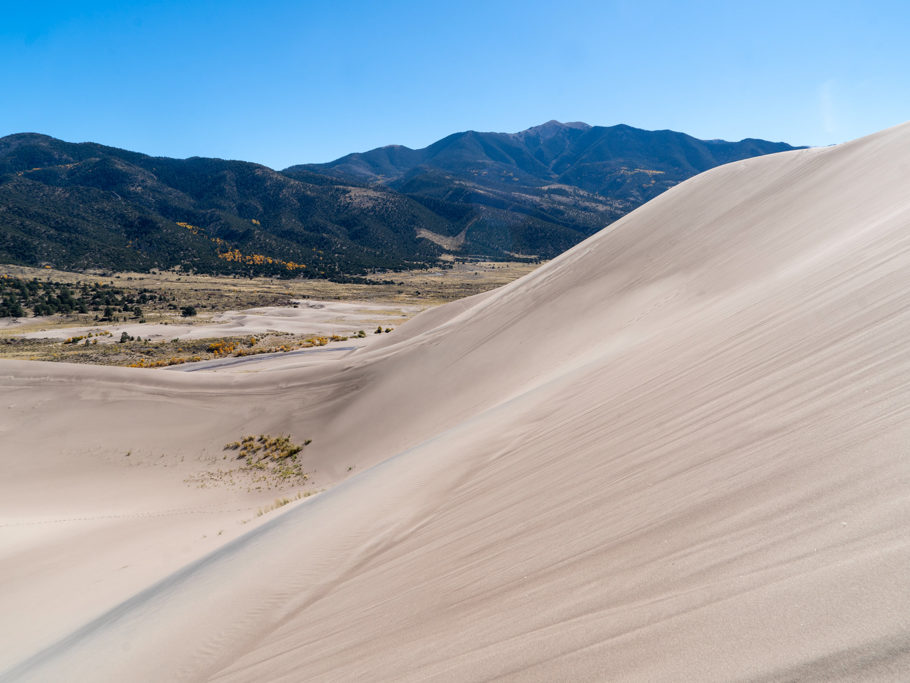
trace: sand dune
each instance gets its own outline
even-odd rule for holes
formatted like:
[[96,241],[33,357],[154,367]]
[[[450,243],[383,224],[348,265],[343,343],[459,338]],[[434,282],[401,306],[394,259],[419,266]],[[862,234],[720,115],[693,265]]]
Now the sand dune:
[[[524,680],[901,680],[910,667],[910,369],[910,193],[910,124],[839,146],[756,158],[711,170],[669,191],[542,268],[499,290],[423,313],[391,336],[340,358],[243,374],[181,373],[7,362],[0,365],[3,482],[0,503],[8,539],[0,552],[1,680],[471,680],[495,677]],[[262,495],[187,489],[181,478],[238,432],[288,431],[314,439],[307,463],[328,490],[213,548],[183,525],[193,516],[135,518],[137,513],[211,506],[222,525],[235,520],[228,504],[253,505]],[[87,510],[96,515],[120,511],[118,521],[46,528],[36,523]],[[166,453],[175,471],[123,464],[127,447],[140,464]],[[141,566],[131,577],[118,574],[117,563]]]

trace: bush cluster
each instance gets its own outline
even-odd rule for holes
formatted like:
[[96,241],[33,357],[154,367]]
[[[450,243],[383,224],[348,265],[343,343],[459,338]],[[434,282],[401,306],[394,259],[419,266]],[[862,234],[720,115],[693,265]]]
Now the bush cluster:
[[102,283],[76,283],[72,285],[60,282],[31,280],[3,275],[0,279],[0,317],[26,317],[30,309],[32,315],[39,316],[58,314],[87,313],[91,311],[103,312],[102,320],[112,320],[116,312],[127,312],[138,318],[142,315],[140,305],[156,301],[164,301],[166,297],[150,290],[143,290],[136,294]]
[[267,434],[259,434],[258,436],[250,435],[245,436],[239,441],[232,442],[225,445],[224,450],[230,450],[239,451],[237,458],[244,461],[246,470],[257,470],[283,481],[295,480],[301,482],[305,481],[310,477],[302,470],[302,465],[299,461],[299,455],[305,446],[310,444],[312,440],[305,440],[302,445],[291,441],[290,435],[281,435],[274,437]]

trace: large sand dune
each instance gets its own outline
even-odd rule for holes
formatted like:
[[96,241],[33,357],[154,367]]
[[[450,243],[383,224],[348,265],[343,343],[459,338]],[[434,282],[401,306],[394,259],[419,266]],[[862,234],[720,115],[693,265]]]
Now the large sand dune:
[[[3,536],[12,540],[0,547],[0,671],[3,680],[469,680],[501,677],[528,680],[763,680],[906,679],[910,658],[910,134],[908,124],[848,144],[761,157],[713,169],[669,191],[544,267],[502,289],[426,312],[378,343],[339,358],[242,374],[182,373],[10,362],[0,365]],[[239,432],[287,431],[314,439],[307,462],[328,489],[240,536],[235,517],[263,494],[190,490],[181,478]],[[200,539],[202,509],[234,530],[226,537]],[[165,453],[172,468],[151,467]]]

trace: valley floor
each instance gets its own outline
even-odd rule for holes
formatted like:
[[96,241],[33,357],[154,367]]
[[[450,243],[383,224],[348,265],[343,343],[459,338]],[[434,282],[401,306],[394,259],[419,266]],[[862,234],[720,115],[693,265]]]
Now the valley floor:
[[[61,315],[0,318],[0,359],[39,360],[89,364],[154,367],[212,360],[227,355],[265,354],[300,350],[325,343],[363,346],[363,336],[376,333],[377,328],[391,331],[423,309],[499,287],[529,272],[536,266],[517,262],[459,262],[436,270],[390,273],[373,276],[374,284],[342,284],[319,280],[246,279],[157,273],[87,274],[0,265],[0,277],[47,280],[65,286],[100,283],[135,299],[142,292],[159,297],[144,305],[140,317],[118,307],[110,319],[99,319],[101,310]],[[189,305],[196,311],[190,318],[179,313]]]

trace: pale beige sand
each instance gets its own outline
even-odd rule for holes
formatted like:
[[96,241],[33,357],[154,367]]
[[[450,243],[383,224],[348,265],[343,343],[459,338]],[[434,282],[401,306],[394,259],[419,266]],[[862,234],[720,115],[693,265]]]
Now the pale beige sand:
[[[98,512],[194,500],[172,480],[117,467],[116,452],[140,439],[145,463],[161,451],[197,460],[235,431],[291,430],[314,438],[310,463],[332,487],[172,575],[164,571],[207,549],[183,543],[181,523],[124,522],[118,529],[16,530],[15,543],[0,545],[0,640],[9,680],[475,680],[496,677],[526,680],[903,680],[910,669],[910,532],[910,123],[848,144],[752,159],[709,171],[668,192],[536,272],[499,290],[425,313],[374,346],[325,363],[246,374],[149,372],[8,362],[0,365],[1,425],[3,518],[37,519],[48,513],[32,496],[43,494],[56,515],[94,503]],[[113,565],[97,561],[102,549],[126,563],[159,562],[143,576],[163,579],[117,605],[143,582],[119,583]],[[54,543],[67,542],[65,556],[54,562]],[[30,580],[36,555],[44,572]]]
[[333,334],[348,335],[361,329],[371,333],[377,325],[396,327],[419,311],[420,307],[412,305],[389,306],[370,303],[331,301],[301,300],[296,302],[298,308],[284,307],[265,307],[219,313],[191,324],[129,323],[118,323],[101,326],[52,327],[49,318],[29,318],[5,324],[6,329],[14,330],[18,327],[29,330],[16,336],[35,339],[65,339],[103,329],[112,332],[111,338],[99,338],[99,343],[115,343],[121,332],[153,340],[196,339],[264,334],[270,332],[285,332],[297,334],[329,335]]

